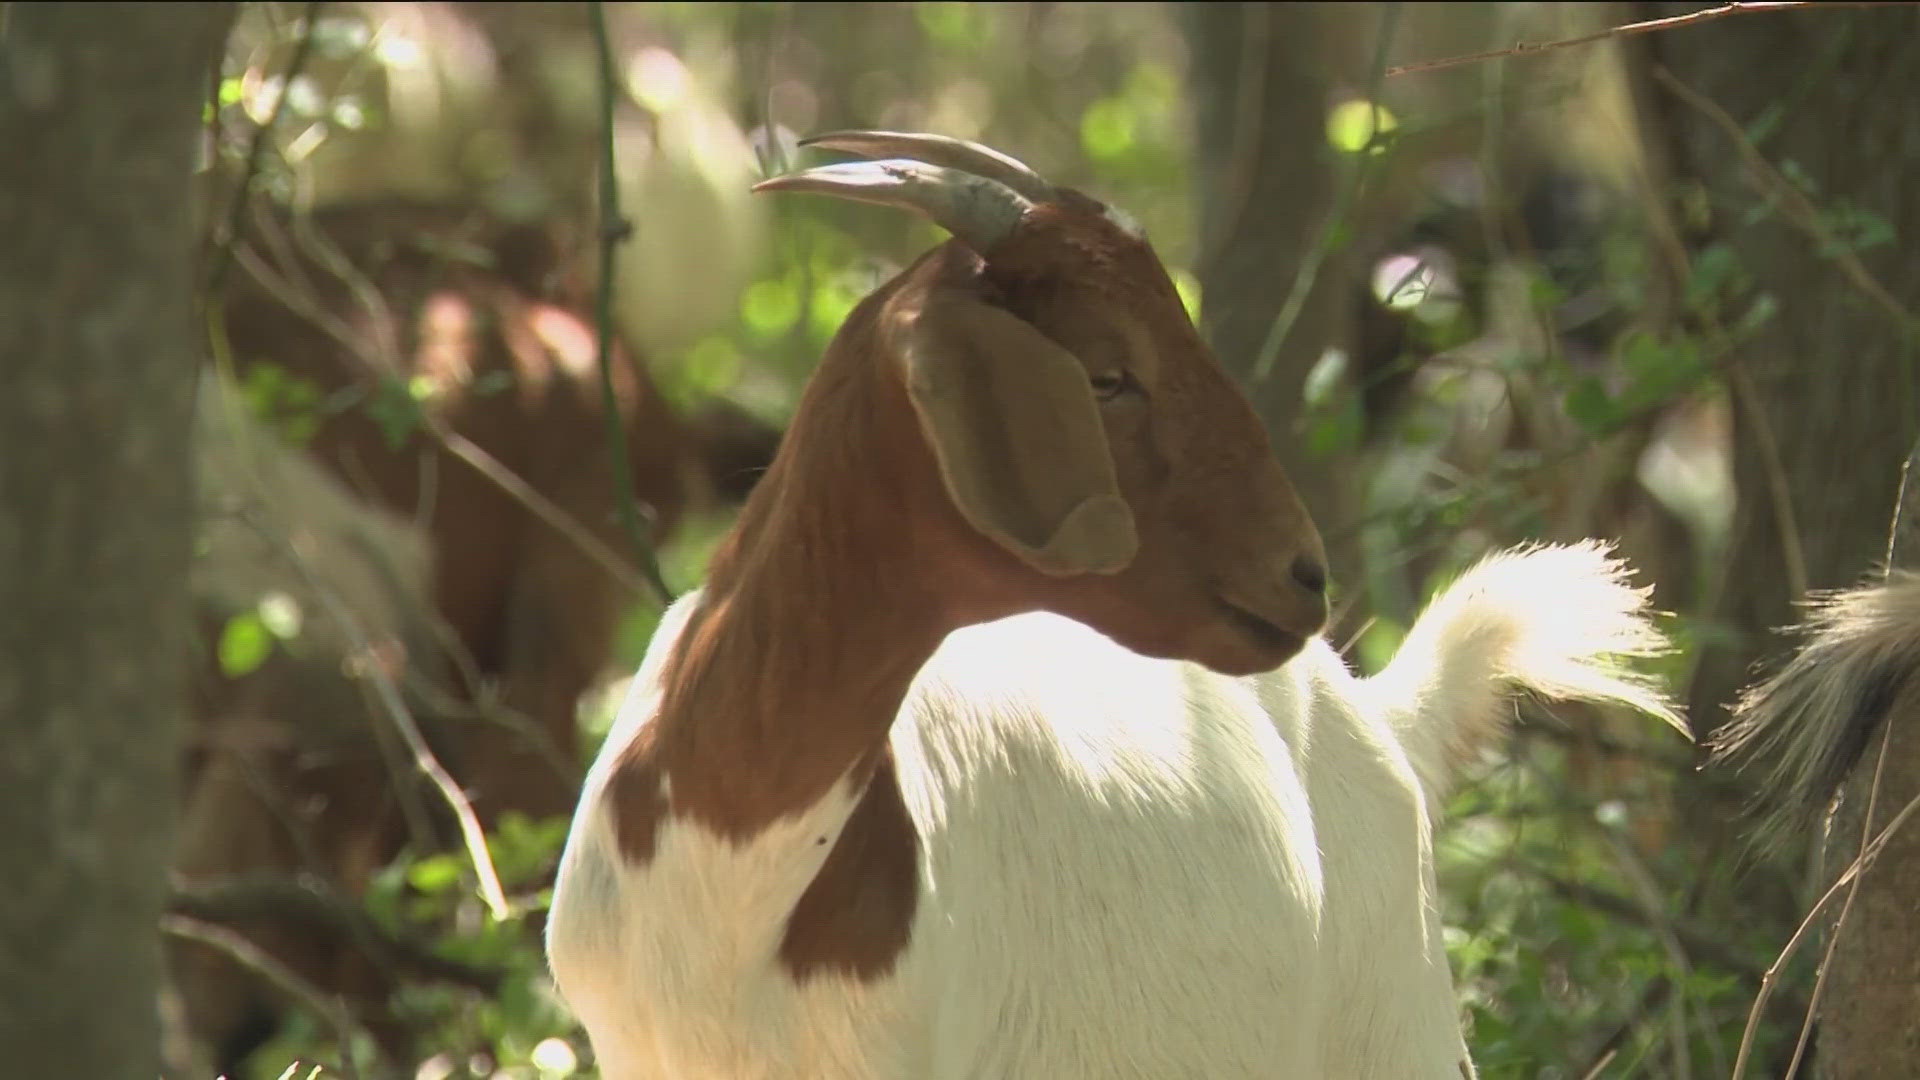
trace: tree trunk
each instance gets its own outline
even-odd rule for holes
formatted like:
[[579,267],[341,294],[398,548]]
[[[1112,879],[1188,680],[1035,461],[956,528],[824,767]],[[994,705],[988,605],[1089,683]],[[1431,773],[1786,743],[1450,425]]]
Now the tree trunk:
[[[1664,116],[1676,174],[1706,197],[1711,239],[1726,243],[1758,295],[1770,296],[1778,311],[1747,343],[1732,378],[1738,508],[1716,622],[1731,636],[1706,645],[1690,698],[1696,730],[1713,730],[1756,659],[1782,649],[1770,629],[1792,622],[1797,583],[1818,589],[1852,584],[1878,565],[1885,555],[1887,508],[1917,426],[1912,309],[1920,298],[1920,265],[1905,248],[1920,234],[1920,190],[1911,183],[1920,155],[1920,14],[1912,10],[1830,10],[1745,15],[1654,36],[1646,44],[1653,58],[1712,107],[1655,84],[1648,97]],[[1818,1070],[1826,1078],[1920,1076],[1920,1037],[1914,1025],[1920,982],[1920,833],[1888,850],[1865,879],[1832,964],[1822,1010]],[[1857,251],[1860,264],[1908,314],[1893,314],[1827,255],[1778,184],[1781,169],[1795,178],[1830,230],[1857,236],[1860,211],[1883,216],[1892,237]],[[1865,791],[1877,753],[1869,752],[1832,825],[1828,881],[1857,851]],[[1883,824],[1920,786],[1920,753],[1889,754],[1875,817]],[[1723,109],[1772,168],[1756,172],[1713,108]],[[1677,14],[1698,5],[1660,5],[1650,16]],[[1894,733],[1895,749],[1913,733]]]
[[1336,531],[1355,517],[1359,504],[1348,457],[1309,455],[1298,429],[1305,377],[1326,349],[1348,344],[1355,279],[1345,244],[1330,244],[1267,373],[1254,370],[1269,335],[1287,303],[1299,269],[1320,244],[1342,182],[1324,131],[1332,91],[1337,81],[1360,82],[1351,44],[1370,41],[1352,20],[1372,21],[1362,5],[1203,3],[1181,6],[1191,48],[1196,131],[1199,257],[1203,328],[1222,361],[1247,389],[1308,508],[1326,534],[1335,577],[1358,581],[1358,544],[1344,541]]
[[151,1079],[158,1070],[159,930],[171,844],[190,520],[189,436],[194,369],[190,192],[199,112],[233,10],[225,4],[15,4],[0,14],[0,304],[0,663],[0,844],[11,866],[0,916],[0,1036],[8,1075]]
[[[1742,351],[1740,377],[1734,380],[1736,481],[1739,498],[1730,563],[1717,614],[1734,639],[1706,646],[1691,700],[1697,728],[1714,728],[1756,657],[1777,650],[1770,630],[1793,621],[1794,576],[1816,589],[1852,584],[1884,557],[1888,500],[1916,429],[1914,351],[1899,322],[1863,293],[1780,200],[1766,197],[1769,180],[1756,181],[1728,131],[1705,111],[1656,86],[1652,96],[1666,116],[1676,173],[1708,195],[1712,238],[1726,242],[1753,283],[1752,296],[1770,296],[1778,311]],[[1920,300],[1920,267],[1904,249],[1920,232],[1920,193],[1909,181],[1920,160],[1920,116],[1907,107],[1920,89],[1920,16],[1911,11],[1832,11],[1745,16],[1658,35],[1653,55],[1678,79],[1747,130],[1763,132],[1756,150],[1774,167],[1805,178],[1810,202],[1832,220],[1851,209],[1882,215],[1898,240],[1856,252],[1862,266],[1903,305]],[[1783,485],[1792,505],[1783,507],[1774,494]]]

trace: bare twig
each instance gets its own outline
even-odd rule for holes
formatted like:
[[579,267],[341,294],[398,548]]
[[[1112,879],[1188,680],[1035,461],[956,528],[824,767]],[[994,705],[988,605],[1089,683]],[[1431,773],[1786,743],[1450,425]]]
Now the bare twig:
[[1317,235],[1296,273],[1289,293],[1270,327],[1252,369],[1253,381],[1263,381],[1270,376],[1281,347],[1288,338],[1314,287],[1321,267],[1333,246],[1337,228],[1356,205],[1370,173],[1370,166],[1381,141],[1379,96],[1386,60],[1401,15],[1401,4],[1392,3],[1385,5],[1371,68],[1367,98],[1369,109],[1369,142],[1359,150],[1350,183],[1339,192],[1339,198],[1322,221]]
[[615,68],[603,3],[595,0],[587,6],[597,53],[601,83],[601,116],[602,156],[600,182],[599,277],[596,302],[597,354],[616,502],[620,521],[631,540],[642,575],[660,603],[666,604],[675,599],[661,574],[649,532],[639,516],[629,474],[627,440],[621,419],[612,373],[612,307],[617,245],[630,237],[634,226],[620,214],[615,148],[615,99],[619,78]]
[[[1387,77],[1434,71],[1510,57],[1530,57],[1553,51],[1622,37],[1691,26],[1732,15],[1783,11],[1816,6],[1810,2],[1731,2],[1681,15],[1616,26],[1572,38],[1543,42],[1519,42],[1504,48],[1395,66],[1385,71]],[[1878,7],[1887,4],[1859,2],[1855,3],[1824,3],[1823,7]]]
[[562,509],[482,448],[450,428],[440,419],[429,416],[425,422],[426,429],[453,454],[522,504],[543,522],[568,538],[621,584],[637,594],[653,593],[671,600],[663,585],[649,584],[645,576],[635,572],[629,563]]
[[1742,1076],[1765,1004],[1777,983],[1780,970],[1812,928],[1818,915],[1840,890],[1850,885],[1869,867],[1888,841],[1920,808],[1920,796],[1916,796],[1905,805],[1884,828],[1879,831],[1841,875],[1814,904],[1764,975],[1743,1036],[1732,1079],[1737,1080]]
[[[477,875],[481,897],[495,921],[504,921],[511,913],[488,847],[485,834],[471,803],[456,781],[433,752],[402,697],[393,677],[375,660],[364,664],[377,698],[405,744],[417,769],[431,781],[454,816]],[[376,652],[353,612],[319,582],[307,564],[296,552],[293,562],[331,616],[349,637],[357,654],[370,657]]]
[[1598,886],[1563,877],[1546,867],[1524,862],[1523,868],[1561,898],[1596,912],[1645,928],[1726,971],[1748,976],[1759,976],[1762,970],[1737,947],[1699,926],[1683,923],[1668,915],[1653,895],[1637,900]]
[[303,32],[296,45],[283,75],[280,90],[267,120],[255,128],[244,161],[240,178],[229,205],[223,234],[215,238],[214,261],[208,272],[204,293],[209,297],[219,296],[232,263],[232,248],[236,242],[254,183],[258,176],[265,145],[277,128],[290,97],[293,84],[303,70],[312,51],[319,17],[324,7],[324,0],[310,0],[306,7]]
[[1793,506],[1791,486],[1773,425],[1766,414],[1764,402],[1744,364],[1736,362],[1728,366],[1728,385],[1745,407],[1744,415],[1750,421],[1764,469],[1776,531],[1779,535],[1789,595],[1804,596],[1810,587],[1797,519]]
[[[447,450],[572,543],[622,587],[640,596],[652,589],[629,562],[489,453],[455,432],[429,410],[422,410],[421,427]],[[359,340],[346,322],[325,310],[260,259],[243,252],[238,258],[262,289],[330,337],[358,359],[363,369],[376,377],[398,370],[391,354]],[[380,328],[389,325],[388,319],[377,318],[370,321]],[[216,344],[215,354],[226,353],[224,345]],[[224,337],[216,325],[215,337]],[[342,267],[329,267],[339,273]]]
[[172,914],[214,924],[267,920],[291,923],[308,930],[337,935],[352,940],[357,948],[382,968],[490,994],[498,991],[503,974],[440,957],[427,947],[387,933],[353,900],[314,880],[269,873],[254,873],[174,884],[167,908]]
[[340,1059],[335,1069],[349,1080],[356,1075],[352,1065],[352,1047],[356,1037],[373,1044],[373,1037],[353,1016],[344,1002],[320,989],[241,934],[231,929],[182,914],[166,914],[161,917],[160,925],[163,932],[213,949],[273,984],[279,990],[298,1000],[332,1029],[340,1051]]
[[1607,1066],[1611,1064],[1618,1053],[1618,1048],[1608,1048],[1588,1071],[1582,1074],[1583,1080],[1598,1080]]
[[[390,673],[376,660],[369,659],[363,666],[379,704],[403,740],[416,768],[434,784],[456,819],[478,879],[481,897],[495,920],[506,920],[510,911],[481,826],[469,800],[429,746]],[[354,655],[372,658],[378,653],[354,612],[320,581],[310,565],[286,536],[270,536],[279,550],[288,551],[293,566],[350,643]],[[230,383],[222,382],[222,401],[230,416],[238,416],[246,407],[232,398]],[[224,337],[216,323],[215,346],[224,345]],[[236,439],[245,428],[235,422],[230,430]],[[251,481],[257,489],[263,482],[255,475]],[[257,526],[266,530],[266,524],[260,521]]]
[[[1916,504],[1914,486],[1920,482],[1915,466],[1920,459],[1920,443],[1916,445],[1902,465],[1901,480],[1889,533],[1886,563],[1882,577],[1890,576],[1896,566],[1907,564],[1912,554]],[[1795,1075],[1809,1042],[1819,999],[1824,989],[1835,949],[1858,892],[1859,880],[1857,875],[1849,888],[1841,909],[1827,933],[1827,941],[1810,996],[1787,1075]],[[1881,790],[1887,754],[1894,724],[1890,716],[1882,724],[1881,737],[1862,821],[1860,845],[1856,861],[1865,853],[1872,831],[1875,810]]]

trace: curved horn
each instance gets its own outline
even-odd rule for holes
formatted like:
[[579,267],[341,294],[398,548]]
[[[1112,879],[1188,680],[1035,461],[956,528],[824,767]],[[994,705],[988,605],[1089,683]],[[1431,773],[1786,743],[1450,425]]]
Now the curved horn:
[[1034,203],[1001,182],[959,170],[913,160],[895,159],[823,166],[766,180],[754,185],[752,191],[788,190],[824,194],[915,211],[935,222],[982,256],[1015,228]]
[[822,134],[800,140],[798,146],[831,149],[870,158],[909,158],[956,169],[1000,182],[1034,203],[1049,202],[1053,196],[1053,186],[1027,165],[1008,155],[973,142],[934,134],[850,130]]

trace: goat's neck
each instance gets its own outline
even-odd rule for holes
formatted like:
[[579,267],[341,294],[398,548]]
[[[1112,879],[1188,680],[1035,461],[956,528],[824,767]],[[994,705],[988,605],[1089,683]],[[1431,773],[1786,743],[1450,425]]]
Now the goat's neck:
[[725,835],[741,838],[822,798],[851,771],[860,783],[883,753],[887,733],[914,676],[960,619],[938,593],[940,580],[902,519],[906,509],[881,495],[891,489],[884,465],[841,463],[859,472],[834,476],[820,467],[797,477],[791,467],[772,471],[716,561],[708,585],[663,671],[664,691],[649,748],[671,791],[672,812],[690,814]]

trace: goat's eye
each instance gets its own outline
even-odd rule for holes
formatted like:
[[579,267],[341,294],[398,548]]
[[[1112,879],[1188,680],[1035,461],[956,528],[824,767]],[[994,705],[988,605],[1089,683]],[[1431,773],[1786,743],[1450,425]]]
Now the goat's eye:
[[1112,400],[1128,390],[1133,384],[1130,376],[1125,370],[1115,369],[1113,370],[1091,373],[1089,377],[1091,389],[1096,399],[1103,402]]

